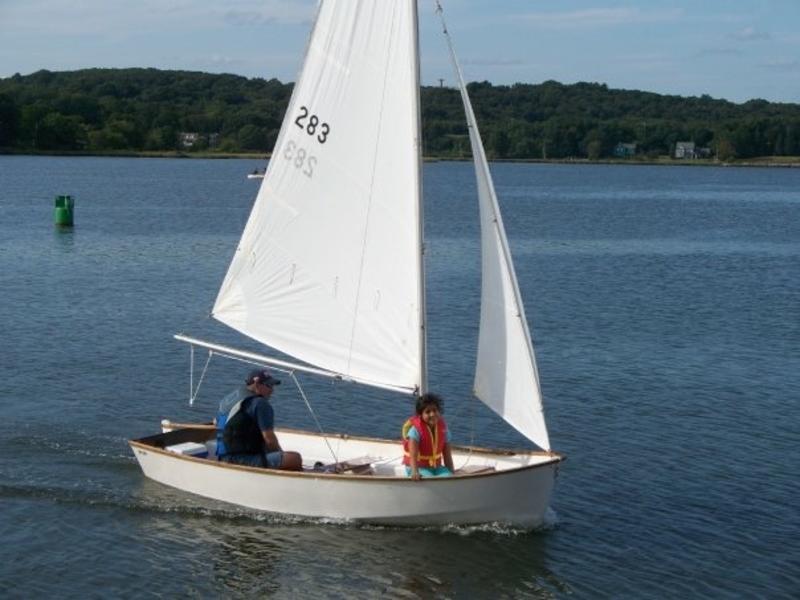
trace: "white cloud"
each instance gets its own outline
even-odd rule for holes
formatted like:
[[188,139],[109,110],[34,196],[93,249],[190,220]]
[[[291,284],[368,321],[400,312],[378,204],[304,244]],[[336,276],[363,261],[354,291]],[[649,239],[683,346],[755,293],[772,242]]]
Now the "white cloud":
[[767,40],[771,39],[770,33],[756,30],[753,26],[749,26],[729,35],[733,38],[740,41],[753,41]]
[[139,0],[135,2],[124,2],[120,0],[3,0],[0,21],[0,31],[35,34],[92,35],[124,36],[128,32],[152,32],[217,29],[233,25],[259,25],[267,23],[290,24],[308,23],[313,18],[316,0],[243,0],[237,3],[235,9],[229,9],[212,0]]
[[711,47],[698,50],[692,54],[692,58],[700,58],[712,56],[738,56],[743,54],[742,50],[736,48],[726,47]]
[[667,22],[678,20],[683,16],[683,11],[678,9],[655,11],[645,11],[635,8],[598,8],[563,12],[533,12],[512,16],[513,21],[525,21],[538,27],[557,29],[606,27],[633,24]]
[[800,71],[800,60],[796,59],[776,59],[761,64],[762,67],[773,70],[791,72]]
[[471,59],[467,58],[460,62],[464,65],[474,66],[493,67],[523,66],[527,64],[527,62],[521,59],[505,58],[493,58]]
[[290,0],[273,0],[269,2],[260,2],[249,8],[242,8],[242,3],[238,4],[236,9],[229,9],[224,12],[224,18],[231,24],[243,26],[257,26],[267,24],[303,24],[310,23],[313,17],[314,9],[313,3],[306,1],[299,2]]

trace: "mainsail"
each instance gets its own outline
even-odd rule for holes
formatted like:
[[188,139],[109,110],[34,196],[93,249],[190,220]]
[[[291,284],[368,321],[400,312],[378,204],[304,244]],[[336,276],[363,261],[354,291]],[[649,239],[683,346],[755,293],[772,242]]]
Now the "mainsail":
[[389,2],[332,0],[321,3],[302,67],[268,169],[241,239],[215,303],[212,316],[249,337],[309,363],[362,382],[409,390],[419,389],[424,383],[423,289],[420,193],[419,110],[416,1]]
[[443,19],[441,7],[437,1],[437,11],[440,16],[454,69],[457,77],[466,115],[475,168],[480,209],[482,264],[481,312],[474,389],[476,396],[522,434],[545,450],[550,450],[549,438],[543,411],[542,396],[533,348],[496,194],[475,117],[452,42]]

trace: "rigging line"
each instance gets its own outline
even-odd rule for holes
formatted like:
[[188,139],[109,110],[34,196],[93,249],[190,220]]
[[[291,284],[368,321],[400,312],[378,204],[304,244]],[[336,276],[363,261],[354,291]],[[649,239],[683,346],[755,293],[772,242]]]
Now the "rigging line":
[[[294,382],[306,405],[334,460],[334,462],[338,462],[338,458],[329,442],[328,437],[322,427],[318,418],[293,370],[283,369],[277,367],[271,366],[272,369],[286,374],[290,376]],[[190,405],[192,405],[204,378],[211,359],[214,354],[232,360],[254,365],[263,366],[254,361],[222,353],[209,350],[208,357],[195,392],[190,398]],[[194,345],[190,344],[192,356],[192,364],[190,370],[193,370]]]
[[[196,388],[190,397],[190,406],[193,406],[202,384],[214,352],[209,350],[207,359],[200,377]],[[192,346],[192,371],[193,369],[194,362],[193,358],[194,352]],[[191,386],[192,377],[190,374],[190,384]]]
[[475,445],[475,407],[477,406],[478,400],[476,396],[474,396],[467,404],[468,418],[470,424],[469,428],[470,434],[469,451],[463,463],[457,468],[461,469],[470,463]]
[[[528,327],[518,283],[500,211],[483,145],[473,111],[462,72],[457,60],[454,45],[446,25],[442,8],[439,0],[434,0],[436,7],[436,11],[441,21],[442,30],[447,42],[452,64],[458,81],[467,120],[476,168],[480,168],[488,186],[492,222],[502,253],[512,286],[513,298],[516,310],[516,316],[523,325],[522,330],[527,343],[533,371],[535,375],[537,388],[541,397],[541,389],[531,334]],[[542,405],[542,415],[544,410]]]
[[[266,367],[267,365],[257,361],[244,358],[228,354],[218,351],[210,351],[220,357],[260,367]],[[267,368],[289,375],[294,371],[284,368],[283,368],[270,364]]]
[[[232,355],[222,352],[209,350],[209,355],[214,354],[223,358],[236,361],[243,363],[260,367],[264,367],[267,366],[260,362]],[[292,376],[293,371],[285,368],[283,368],[270,364],[269,369]]]
[[464,464],[465,465],[469,463],[471,459],[475,445],[475,408],[478,401],[477,397],[473,397],[469,404],[470,420],[470,449],[466,460]]
[[291,378],[292,378],[306,405],[311,415],[317,426],[320,433],[334,460],[334,463],[338,463],[339,461],[337,456],[329,442],[328,437],[325,433],[308,399],[300,383],[296,377],[294,371],[288,373]]
[[189,395],[189,403],[191,407],[193,403],[193,391],[194,387],[193,382],[194,360],[194,345],[190,345],[190,367],[189,388],[190,386]]
[[[452,65],[456,75],[469,129],[470,139],[477,176],[479,169],[483,176],[487,202],[483,202],[491,212],[495,239],[499,244],[501,254],[511,287],[516,316],[527,346],[528,362],[532,371],[539,400],[534,410],[540,415],[543,423],[545,411],[541,401],[542,393],[532,338],[525,316],[524,307],[502,218],[500,214],[499,205],[494,188],[491,175],[472,106],[461,69],[458,63],[453,42],[447,30],[442,8],[438,0],[434,0],[448,47]],[[545,425],[543,430],[545,446],[537,442],[539,446],[549,451],[549,438]],[[522,432],[526,437],[530,438],[529,434]],[[479,198],[481,186],[479,179]]]
[[[461,468],[470,462],[475,444],[475,407],[477,402],[477,398],[473,397],[468,406],[470,426],[470,449],[466,459]],[[444,17],[443,13],[443,9],[439,0],[434,0],[435,9],[434,10],[440,19],[443,33],[447,41],[451,54],[452,59],[454,50],[453,52],[452,44]],[[468,128],[472,128],[472,123],[467,119]],[[457,75],[460,79],[460,74],[457,70]]]

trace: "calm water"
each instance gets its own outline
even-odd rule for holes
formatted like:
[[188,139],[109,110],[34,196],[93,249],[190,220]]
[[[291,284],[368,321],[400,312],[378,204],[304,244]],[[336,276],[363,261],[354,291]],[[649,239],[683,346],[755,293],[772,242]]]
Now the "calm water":
[[[207,317],[259,184],[244,177],[259,161],[0,157],[0,588],[4,597],[67,596],[385,597],[791,598],[800,590],[800,514],[798,510],[800,440],[800,170],[536,165],[495,165],[493,169],[535,338],[553,446],[569,455],[556,486],[553,526],[541,532],[521,532],[496,527],[413,530],[350,527],[265,517],[195,498],[143,479],[125,440],[156,431],[160,418],[209,419],[218,397],[241,377],[241,365],[214,362],[194,408],[188,406],[188,350],[170,337],[180,331],[242,346],[248,344]],[[448,399],[447,415],[457,441],[514,447],[525,443],[469,398],[477,314],[476,217],[469,164],[426,164],[431,382]],[[348,386],[309,382],[313,404],[327,429],[394,437],[409,408],[407,399],[362,392]],[[307,427],[312,423],[296,394],[284,388],[276,398],[279,424]],[[68,233],[53,230],[53,195],[76,195],[76,228]]]

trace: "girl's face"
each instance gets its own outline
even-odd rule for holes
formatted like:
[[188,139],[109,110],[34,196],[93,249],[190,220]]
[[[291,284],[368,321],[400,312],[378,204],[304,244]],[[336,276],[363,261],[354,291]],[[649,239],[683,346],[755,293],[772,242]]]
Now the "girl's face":
[[440,414],[439,409],[434,405],[427,405],[423,410],[421,414],[422,419],[428,426],[433,427],[437,424]]

